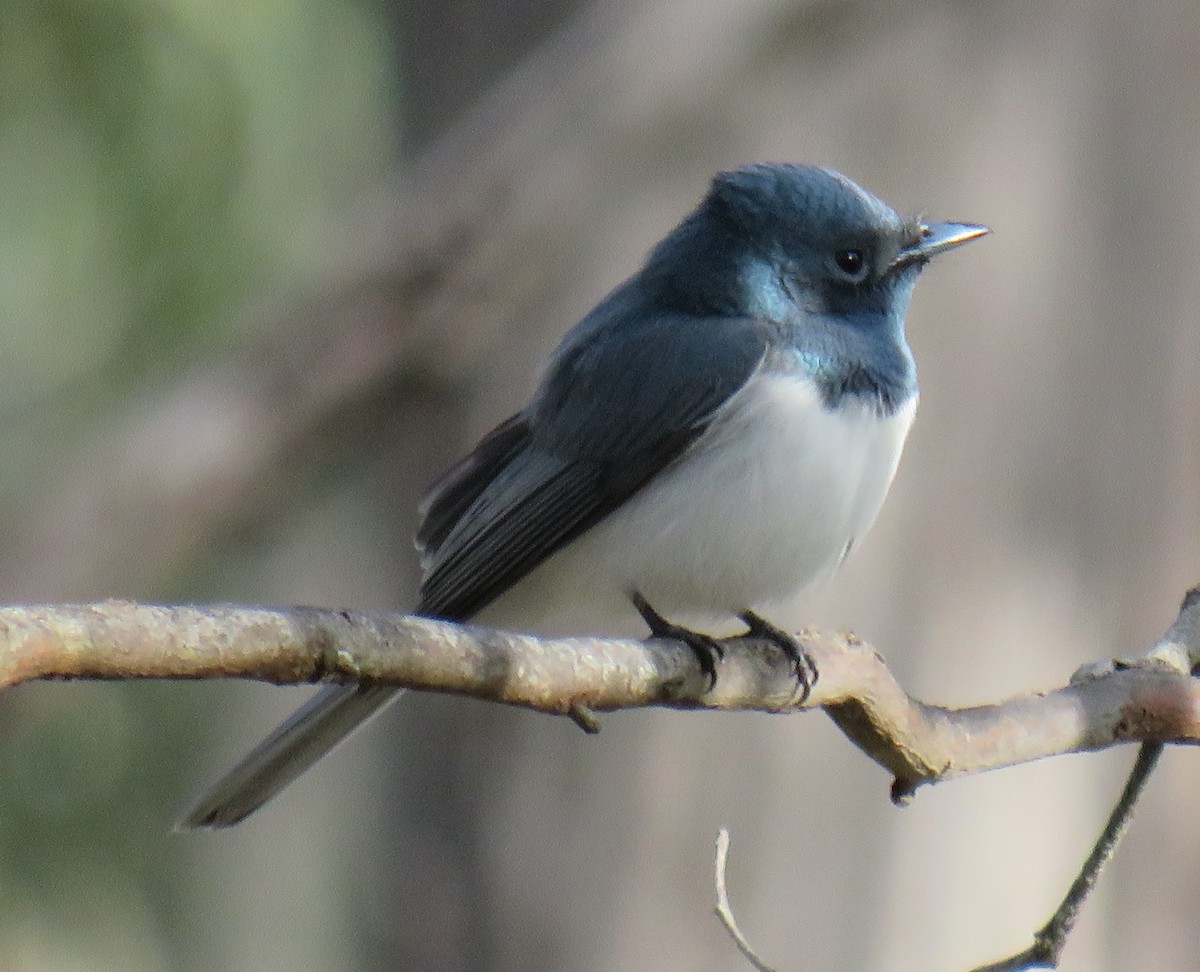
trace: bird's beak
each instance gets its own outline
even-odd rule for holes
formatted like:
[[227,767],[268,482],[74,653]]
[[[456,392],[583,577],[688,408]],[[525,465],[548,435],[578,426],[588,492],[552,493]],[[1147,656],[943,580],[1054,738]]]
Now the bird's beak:
[[957,247],[986,235],[990,231],[987,227],[974,224],[945,222],[924,224],[920,226],[918,240],[900,251],[893,263],[894,269],[919,261],[926,261],[936,255]]

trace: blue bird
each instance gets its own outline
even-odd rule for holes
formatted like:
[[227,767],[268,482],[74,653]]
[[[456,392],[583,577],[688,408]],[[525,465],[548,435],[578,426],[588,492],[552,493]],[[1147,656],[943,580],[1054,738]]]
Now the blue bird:
[[[894,474],[918,403],[916,371],[903,326],[915,281],[930,258],[986,234],[984,226],[905,219],[849,179],[827,168],[759,164],[717,175],[698,207],[652,250],[641,269],[598,304],[560,343],[530,404],[486,436],[423,500],[418,541],[424,573],[416,614],[529,630],[544,616],[570,614],[578,624],[636,608],[656,635],[686,640],[711,678],[722,646],[718,639],[665,619],[680,613],[736,617],[789,653],[803,692],[817,676],[811,662],[791,639],[754,612],[828,577],[875,520]],[[381,686],[331,686],[320,691],[214,787],[184,819],[183,826],[228,827],[253,812],[399,693]]]

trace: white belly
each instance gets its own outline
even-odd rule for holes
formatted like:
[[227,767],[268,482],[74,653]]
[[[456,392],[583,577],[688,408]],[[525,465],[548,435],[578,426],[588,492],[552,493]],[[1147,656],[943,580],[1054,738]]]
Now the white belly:
[[853,398],[833,412],[824,409],[816,385],[778,376],[756,377],[725,406],[694,448],[603,521],[547,561],[481,614],[478,621],[518,628],[561,631],[600,631],[611,616],[631,616],[627,593],[637,589],[665,615],[725,616],[785,599],[829,575],[874,521],[893,478],[917,404],[915,395],[890,417],[878,418],[873,409]]

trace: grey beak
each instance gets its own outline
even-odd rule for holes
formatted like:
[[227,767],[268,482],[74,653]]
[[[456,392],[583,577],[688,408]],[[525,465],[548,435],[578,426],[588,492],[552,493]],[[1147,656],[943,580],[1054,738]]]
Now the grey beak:
[[941,253],[957,247],[986,235],[990,231],[987,227],[974,224],[945,222],[939,223],[921,224],[919,240],[900,251],[892,266],[899,267],[918,261],[925,261]]

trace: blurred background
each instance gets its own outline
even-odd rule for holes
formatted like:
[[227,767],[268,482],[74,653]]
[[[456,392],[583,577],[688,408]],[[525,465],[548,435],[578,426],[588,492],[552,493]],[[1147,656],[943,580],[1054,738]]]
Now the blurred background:
[[[1118,0],[741,0],[245,0],[0,0],[0,585],[0,602],[107,598],[402,608],[413,601],[415,505],[422,489],[475,438],[524,402],[546,352],[701,196],[712,171],[762,159],[837,166],[900,209],[991,225],[993,237],[936,265],[918,287],[908,327],[921,372],[922,409],[882,519],[837,579],[777,621],[853,628],[880,648],[914,694],[957,706],[1062,683],[1080,662],[1147,649],[1173,619],[1183,590],[1200,578],[1200,7],[1189,0],[1140,5]],[[711,915],[713,837],[731,828],[730,892],[745,933],[780,970],[962,969],[1024,946],[1066,889],[1118,791],[1133,750],[1060,759],[926,790],[904,811],[887,803],[887,779],[818,716],[615,713],[589,738],[569,722],[456,699],[411,695],[261,813],[233,832],[175,835],[169,828],[188,800],[305,696],[305,691],[235,684],[28,685],[0,697],[0,970],[700,970],[746,968]],[[1193,753],[1172,750],[1066,953],[1064,970],[1195,968],[1200,848]]]

